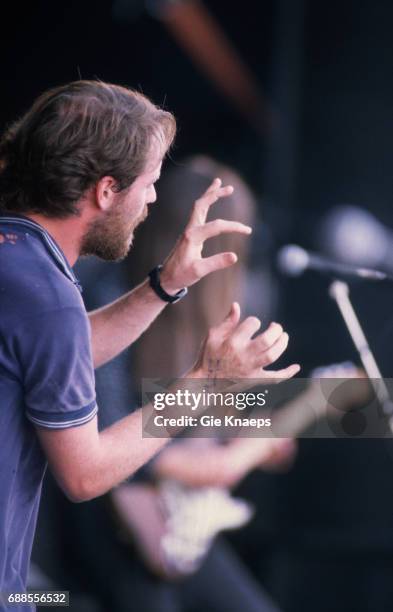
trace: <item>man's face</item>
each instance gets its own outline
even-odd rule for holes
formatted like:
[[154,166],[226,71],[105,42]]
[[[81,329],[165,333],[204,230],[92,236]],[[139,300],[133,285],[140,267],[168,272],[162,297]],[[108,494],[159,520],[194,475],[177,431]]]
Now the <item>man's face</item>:
[[81,255],[95,255],[107,261],[121,260],[127,255],[132,243],[135,229],[148,216],[148,205],[156,201],[156,193],[154,185],[160,175],[162,160],[150,162],[145,172],[138,176],[129,188],[119,193],[114,194],[113,205],[102,216],[93,221],[83,239],[81,249]]

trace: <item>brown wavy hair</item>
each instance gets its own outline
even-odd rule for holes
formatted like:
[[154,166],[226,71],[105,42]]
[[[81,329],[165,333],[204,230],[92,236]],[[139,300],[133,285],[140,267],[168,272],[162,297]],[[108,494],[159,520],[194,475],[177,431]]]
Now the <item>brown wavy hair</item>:
[[153,145],[161,146],[163,157],[174,139],[176,127],[173,115],[161,109],[140,93],[124,87],[99,81],[85,81],[81,80],[51,89],[42,94],[24,116],[9,127],[0,141],[0,212],[37,212],[49,217],[64,218],[78,213],[78,202],[86,191],[105,176],[112,176],[117,183],[116,192],[127,188],[145,169]]

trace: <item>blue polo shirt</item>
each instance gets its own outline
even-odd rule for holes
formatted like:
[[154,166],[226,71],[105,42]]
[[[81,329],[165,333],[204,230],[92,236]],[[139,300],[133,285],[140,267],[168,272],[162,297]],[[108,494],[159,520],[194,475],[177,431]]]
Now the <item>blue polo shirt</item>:
[[[35,427],[58,429],[78,426],[89,421],[97,413],[89,322],[76,278],[59,246],[41,226],[24,217],[0,215],[0,593],[12,591],[25,591],[27,575],[46,460],[39,445]],[[19,606],[9,610],[31,610],[30,606]],[[0,604],[0,610],[8,610]]]

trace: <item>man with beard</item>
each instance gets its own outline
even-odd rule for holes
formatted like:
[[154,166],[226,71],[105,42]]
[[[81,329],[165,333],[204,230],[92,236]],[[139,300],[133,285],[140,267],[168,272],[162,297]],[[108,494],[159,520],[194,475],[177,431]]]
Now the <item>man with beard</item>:
[[[0,393],[2,400],[0,415],[0,592],[24,592],[42,482],[47,460],[60,486],[73,501],[83,501],[102,494],[137,470],[165,444],[166,439],[142,438],[142,410],[137,411],[99,433],[93,371],[133,343],[147,328],[169,302],[175,302],[186,293],[186,288],[208,274],[236,263],[235,253],[222,253],[202,259],[203,241],[224,232],[250,233],[251,228],[230,220],[205,221],[210,205],[233,190],[216,179],[195,204],[187,228],[162,266],[157,266],[141,285],[111,304],[87,315],[72,268],[80,254],[93,254],[110,261],[123,258],[129,250],[135,228],[147,215],[148,205],[156,201],[155,183],[159,177],[162,161],[174,137],[175,125],[173,115],[158,108],[142,95],[122,87],[101,82],[79,81],[48,91],[38,98],[29,111],[6,132],[0,143]],[[291,377],[298,369],[297,365],[275,372],[263,370],[284,352],[289,338],[278,324],[271,324],[265,332],[253,338],[261,323],[252,316],[240,323],[239,307],[235,303],[226,319],[210,333],[188,378],[229,377]]]

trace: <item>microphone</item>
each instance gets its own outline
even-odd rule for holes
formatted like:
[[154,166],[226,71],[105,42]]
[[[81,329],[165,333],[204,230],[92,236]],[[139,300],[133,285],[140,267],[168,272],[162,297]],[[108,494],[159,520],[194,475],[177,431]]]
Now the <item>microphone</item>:
[[320,246],[328,257],[336,258],[352,266],[364,266],[374,269],[381,269],[389,273],[393,272],[393,233],[392,229],[384,225],[371,213],[367,210],[353,205],[340,205],[334,207],[325,215],[320,224],[318,234]]
[[293,244],[284,246],[280,249],[277,255],[277,261],[280,271],[287,275],[295,277],[300,275],[308,269],[329,275],[342,277],[376,281],[393,280],[393,278],[383,272],[376,270],[360,267],[351,266],[331,260],[313,252],[307,251],[298,245]]

